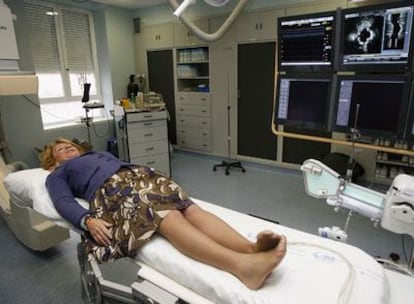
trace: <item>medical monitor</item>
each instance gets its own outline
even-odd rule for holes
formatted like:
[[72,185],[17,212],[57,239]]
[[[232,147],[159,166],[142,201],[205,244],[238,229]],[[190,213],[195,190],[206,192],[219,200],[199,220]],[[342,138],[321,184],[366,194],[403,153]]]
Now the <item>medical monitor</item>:
[[411,69],[411,62],[413,18],[413,12],[414,6],[412,1],[401,1],[395,3],[373,6],[361,7],[343,10],[341,16],[341,26],[339,58],[339,70],[347,71],[382,72],[392,71],[397,72],[404,72]]
[[324,71],[333,70],[334,62],[334,53],[336,21],[336,11],[313,14],[278,18],[278,39],[279,43],[278,53],[279,71]]
[[334,122],[333,130],[346,133],[351,133],[351,128],[355,127],[363,137],[369,136],[385,137],[399,139],[403,137],[407,116],[411,84],[410,76],[400,75],[347,75],[337,76],[335,99]]
[[292,127],[314,130],[328,130],[329,120],[332,80],[331,75],[279,75],[277,82],[277,90],[274,114],[274,123]]

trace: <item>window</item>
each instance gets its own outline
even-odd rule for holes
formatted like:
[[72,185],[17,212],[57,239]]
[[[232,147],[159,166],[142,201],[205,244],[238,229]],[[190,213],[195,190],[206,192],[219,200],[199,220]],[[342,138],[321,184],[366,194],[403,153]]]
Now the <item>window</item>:
[[[80,117],[85,114],[81,101],[83,93],[83,83],[91,83],[90,96],[90,101],[100,101],[99,84],[95,46],[92,16],[88,11],[64,7],[49,3],[35,1],[25,2],[26,28],[30,39],[34,68],[39,80],[39,95],[43,126],[47,129],[74,124],[80,121]],[[104,117],[105,113],[103,109],[95,109],[91,111],[95,120]]]

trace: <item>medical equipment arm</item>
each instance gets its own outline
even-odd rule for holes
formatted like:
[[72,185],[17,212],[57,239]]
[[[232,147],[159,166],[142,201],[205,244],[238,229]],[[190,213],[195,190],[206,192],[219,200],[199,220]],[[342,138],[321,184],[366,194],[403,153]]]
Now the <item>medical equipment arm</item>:
[[393,232],[402,234],[405,233],[411,235],[414,239],[414,177],[405,174],[401,174],[396,177],[386,194],[369,189],[355,184],[342,177],[336,172],[321,162],[313,159],[305,160],[301,168],[304,178],[306,192],[313,197],[326,199],[328,204],[338,208],[346,208],[368,217],[376,223],[380,222],[382,227]]

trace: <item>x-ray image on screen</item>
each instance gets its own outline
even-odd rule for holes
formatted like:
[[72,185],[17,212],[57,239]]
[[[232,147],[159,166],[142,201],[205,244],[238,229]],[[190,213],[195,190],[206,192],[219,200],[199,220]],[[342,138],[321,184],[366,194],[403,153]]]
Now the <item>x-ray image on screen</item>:
[[345,34],[344,54],[359,54],[380,53],[382,44],[382,36],[383,20],[382,16],[370,16],[368,17],[360,17],[354,18],[353,22],[346,23]]
[[413,20],[414,6],[412,2],[405,2],[403,1],[390,4],[354,8],[344,10],[341,16],[341,42],[339,56],[339,70],[351,70],[369,72],[383,72],[387,71],[400,72],[408,71],[411,67],[411,34],[413,30]]
[[397,13],[393,14],[386,15],[385,31],[384,44],[384,50],[400,50],[404,49],[405,41],[405,36],[407,20],[407,13]]

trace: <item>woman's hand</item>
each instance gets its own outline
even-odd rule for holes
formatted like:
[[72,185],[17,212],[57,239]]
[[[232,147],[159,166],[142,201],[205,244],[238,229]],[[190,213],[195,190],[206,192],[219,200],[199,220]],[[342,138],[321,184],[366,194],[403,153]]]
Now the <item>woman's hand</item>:
[[88,229],[88,230],[92,236],[99,245],[110,246],[112,237],[111,230],[112,225],[109,223],[103,220],[94,218],[90,218],[87,222],[86,225]]

